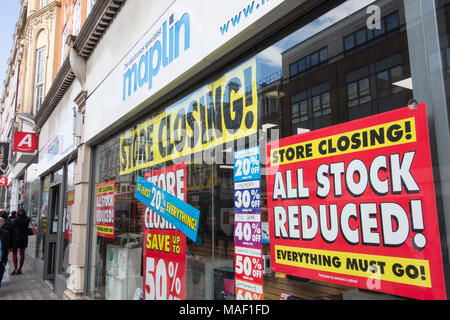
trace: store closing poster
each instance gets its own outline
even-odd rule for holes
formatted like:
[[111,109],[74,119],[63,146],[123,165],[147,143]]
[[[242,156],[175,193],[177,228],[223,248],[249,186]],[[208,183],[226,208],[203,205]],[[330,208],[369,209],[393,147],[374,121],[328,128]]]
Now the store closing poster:
[[[144,219],[144,247],[143,251],[144,259],[144,300],[185,300],[186,249],[186,236],[158,214],[146,207]],[[158,170],[150,171],[145,174],[144,178],[170,194],[186,202],[186,164],[178,164]]]
[[268,167],[267,182],[270,236],[270,246],[272,270],[286,274],[418,299],[446,299],[433,176],[430,151],[426,107],[425,103],[412,108],[408,107],[272,142],[268,145],[267,156]]
[[96,185],[96,224],[96,228],[97,236],[109,239],[114,239],[115,237],[115,181],[111,181],[103,183]]

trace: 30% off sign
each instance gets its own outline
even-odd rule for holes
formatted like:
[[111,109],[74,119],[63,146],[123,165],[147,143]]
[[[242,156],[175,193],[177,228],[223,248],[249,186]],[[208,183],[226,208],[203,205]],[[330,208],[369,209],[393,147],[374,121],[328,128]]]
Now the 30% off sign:
[[255,181],[239,182],[235,183],[234,201],[235,205],[235,212],[248,213],[253,213],[260,212],[261,208],[261,201],[260,180],[253,180]]
[[150,257],[146,257],[146,281],[145,285],[146,295],[146,300],[180,300],[180,297],[182,289],[182,284],[178,272],[179,263],[170,261],[167,266],[165,259],[157,259]]

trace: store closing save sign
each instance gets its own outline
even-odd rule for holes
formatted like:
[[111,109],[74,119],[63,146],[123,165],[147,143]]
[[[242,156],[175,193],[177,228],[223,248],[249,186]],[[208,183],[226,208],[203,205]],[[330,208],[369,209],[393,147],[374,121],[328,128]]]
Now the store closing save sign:
[[[171,223],[153,210],[149,206],[145,209],[144,222],[144,300],[181,300],[185,299],[185,290],[186,250],[186,235],[180,231]],[[182,201],[186,200],[186,164],[178,164],[158,170],[150,171],[145,174],[145,179],[166,192]]]
[[271,256],[272,270],[301,277],[378,291],[418,299],[446,299],[430,151],[426,110],[426,104],[420,104],[414,109],[404,108],[331,127],[275,141],[268,145],[267,155],[269,164],[267,178]]

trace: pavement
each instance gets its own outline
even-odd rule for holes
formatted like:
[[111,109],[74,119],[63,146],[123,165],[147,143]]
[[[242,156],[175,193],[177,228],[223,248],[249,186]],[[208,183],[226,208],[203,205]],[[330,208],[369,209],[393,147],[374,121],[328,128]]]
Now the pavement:
[[[26,253],[25,262],[22,270],[22,274],[20,275],[9,276],[9,282],[2,281],[0,292],[0,300],[16,300],[20,301],[27,300],[61,300],[37,274],[33,272],[32,266],[31,266],[29,257]],[[9,260],[9,274],[13,271],[12,255],[10,253]]]

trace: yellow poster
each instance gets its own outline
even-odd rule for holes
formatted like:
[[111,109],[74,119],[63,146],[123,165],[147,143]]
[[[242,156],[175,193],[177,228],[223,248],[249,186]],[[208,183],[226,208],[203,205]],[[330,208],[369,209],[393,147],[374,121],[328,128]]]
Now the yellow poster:
[[256,59],[251,59],[212,82],[206,85],[162,112],[156,116],[141,123],[132,130],[128,131],[120,137],[120,174],[123,175],[168,161],[207,150],[230,141],[245,137],[257,132],[258,108],[258,100],[256,78]]

